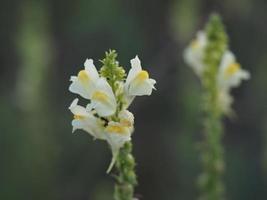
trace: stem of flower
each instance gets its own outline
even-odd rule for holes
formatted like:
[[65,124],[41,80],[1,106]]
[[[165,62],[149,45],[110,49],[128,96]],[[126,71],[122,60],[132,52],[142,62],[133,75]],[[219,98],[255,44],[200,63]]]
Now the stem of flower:
[[118,176],[117,174],[116,179],[115,191],[114,196],[115,200],[133,200],[134,190],[134,188],[137,184],[137,180],[135,172],[135,160],[133,156],[132,155],[132,144],[131,142],[127,142],[120,150],[115,165],[118,172]]
[[200,200],[220,200],[224,199],[224,188],[222,178],[224,167],[224,160],[223,156],[224,152],[222,144],[222,140],[223,132],[221,120],[222,114],[220,107],[218,104],[218,95],[219,93],[217,85],[217,80],[218,68],[223,53],[227,45],[227,37],[220,19],[217,15],[211,16],[211,18],[206,28],[206,31],[208,40],[208,44],[206,48],[204,62],[206,65],[206,69],[204,72],[202,81],[203,87],[204,128],[204,132],[205,130],[203,145],[201,149],[201,156],[203,167],[203,171],[199,178],[199,184],[201,191]]
[[[119,151],[116,159],[115,166],[117,170],[116,181],[114,196],[115,200],[133,200],[134,188],[137,184],[137,180],[135,172],[135,160],[132,154],[132,145],[131,141],[127,141],[124,145]],[[114,121],[118,121],[118,114],[121,110],[123,106],[123,100],[121,96],[121,92],[118,84],[116,83],[125,79],[125,73],[124,69],[120,66],[118,61],[116,60],[117,54],[115,50],[111,50],[107,52],[105,58],[101,62],[103,63],[103,67],[101,68],[100,72],[102,76],[107,78],[107,80],[112,88],[113,91],[116,96],[117,104],[118,104],[116,112],[112,118]]]

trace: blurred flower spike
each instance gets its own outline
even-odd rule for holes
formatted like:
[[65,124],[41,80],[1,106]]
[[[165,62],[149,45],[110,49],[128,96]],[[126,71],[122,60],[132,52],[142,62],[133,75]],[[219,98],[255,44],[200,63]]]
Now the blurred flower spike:
[[[218,98],[218,102],[220,106],[223,113],[227,115],[232,114],[231,106],[233,102],[233,99],[230,93],[230,90],[235,87],[237,87],[241,84],[242,80],[248,80],[250,77],[250,73],[247,71],[241,68],[241,66],[236,60],[235,56],[230,50],[226,48],[222,54],[218,67],[217,72],[217,88],[219,93]],[[196,36],[196,38],[192,40],[189,46],[185,49],[184,54],[184,59],[186,63],[190,66],[199,78],[203,81],[203,73],[205,72],[207,65],[205,62],[205,57],[207,57],[206,48],[209,42],[205,31],[199,31]]]
[[84,64],[84,69],[78,72],[77,76],[71,76],[70,80],[72,83],[70,84],[69,91],[78,95],[90,101],[85,107],[78,105],[78,97],[71,104],[69,108],[73,115],[72,125],[73,127],[73,132],[78,129],[82,129],[94,137],[94,138],[107,141],[111,148],[113,157],[107,172],[110,172],[116,160],[116,158],[120,149],[126,142],[131,140],[131,136],[134,129],[134,116],[131,112],[127,110],[135,96],[151,95],[153,89],[156,82],[154,79],[149,78],[148,72],[142,69],[141,62],[137,56],[131,60],[131,68],[126,79],[125,71],[116,60],[117,54],[113,49],[106,53],[106,57],[101,61],[103,65],[98,73],[92,59],[87,59]]

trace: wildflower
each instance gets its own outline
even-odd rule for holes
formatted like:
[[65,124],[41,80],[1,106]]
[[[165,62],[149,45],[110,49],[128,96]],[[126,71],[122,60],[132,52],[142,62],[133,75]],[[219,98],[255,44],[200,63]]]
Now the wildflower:
[[232,88],[235,87],[239,86],[242,80],[248,80],[250,77],[250,73],[245,70],[241,68],[240,64],[236,62],[236,60],[234,54],[228,50],[226,50],[222,57],[220,67],[219,65],[218,78],[218,83],[219,87],[227,90]]
[[134,96],[151,95],[153,89],[155,89],[154,84],[155,86],[156,81],[153,79],[149,78],[149,75],[147,71],[143,70],[142,71],[141,62],[138,57],[137,55],[135,58],[131,60],[131,66],[132,68],[130,70],[125,83],[125,87],[126,93],[130,96]]
[[113,166],[115,162],[119,151],[123,146],[125,143],[126,142],[131,140],[131,135],[133,131],[133,127],[131,126],[129,126],[119,122],[110,121],[107,126],[105,130],[105,131],[107,135],[107,142],[110,144],[112,152],[112,160],[109,167],[107,171],[107,173],[109,173]]
[[200,78],[202,74],[205,66],[203,61],[206,45],[207,47],[207,42],[206,33],[203,31],[199,31],[197,34],[196,39],[195,39],[190,43],[189,47],[186,48],[184,52],[184,57],[185,61],[193,70]]
[[[137,56],[131,60],[132,69],[130,70],[126,81],[124,80],[125,74],[124,70],[115,59],[117,55],[114,50],[106,54],[106,58],[102,60],[103,65],[99,74],[94,65],[92,59],[87,59],[84,64],[85,69],[80,71],[77,76],[71,76],[71,84],[69,88],[70,91],[81,96],[89,101],[86,107],[78,105],[78,99],[75,99],[71,104],[69,108],[75,117],[72,121],[73,131],[81,129],[87,132],[95,138],[105,140],[110,145],[112,152],[112,160],[107,172],[111,170],[115,162],[119,152],[126,142],[130,141],[134,128],[134,117],[132,113],[126,109],[132,101],[134,96],[146,95],[150,95],[153,89],[155,89],[154,84],[157,82],[153,79],[150,79],[147,71],[142,70],[140,61]],[[124,100],[131,96],[131,101]]]
[[103,132],[104,128],[104,126],[103,128],[104,123],[101,119],[94,116],[94,112],[83,107],[77,104],[78,102],[78,98],[76,98],[71,104],[69,108],[73,114],[74,115],[74,119],[72,120],[73,132],[78,129],[81,129],[92,135],[94,138],[99,139],[106,139],[106,137]]
[[84,98],[86,99],[90,99],[91,97],[92,92],[95,87],[96,81],[98,80],[99,76],[99,75],[93,63],[93,60],[91,59],[86,59],[85,64],[84,62],[85,69],[80,71],[79,72],[77,76],[71,76],[70,81],[72,81],[72,83],[69,88],[69,90],[73,93],[78,94]]

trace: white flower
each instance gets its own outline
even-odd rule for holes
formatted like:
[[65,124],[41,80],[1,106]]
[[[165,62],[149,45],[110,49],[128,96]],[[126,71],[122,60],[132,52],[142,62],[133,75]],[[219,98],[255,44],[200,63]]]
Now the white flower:
[[155,89],[154,84],[157,82],[153,79],[150,79],[149,76],[148,72],[144,70],[142,70],[141,63],[137,55],[135,58],[131,60],[131,68],[128,74],[125,84],[125,90],[128,96],[134,96],[151,95],[153,89]]
[[73,114],[74,115],[74,119],[72,120],[73,132],[78,129],[81,129],[87,132],[97,139],[106,139],[104,132],[104,124],[102,120],[94,116],[90,109],[89,110],[79,105],[78,104],[78,99],[76,98],[71,104],[69,108]]
[[83,98],[90,99],[91,97],[92,92],[95,87],[95,84],[98,79],[99,79],[99,75],[93,63],[93,60],[91,59],[86,59],[85,64],[84,62],[85,69],[80,71],[77,76],[71,76],[70,81],[72,81],[71,86],[70,84],[69,90],[73,93],[81,95]]
[[185,61],[195,72],[198,76],[201,76],[204,70],[204,64],[203,60],[206,46],[207,44],[207,40],[206,33],[203,31],[199,31],[197,34],[196,39],[195,39],[190,43],[189,47],[186,48],[184,52],[184,57]]
[[228,50],[223,54],[222,58],[221,63],[219,67],[218,76],[218,84],[220,88],[228,90],[232,88],[232,87],[236,87],[239,86],[242,80],[248,80],[250,77],[250,73],[245,70],[241,69],[241,68],[240,64],[236,62],[235,55],[234,57],[233,53]]
[[117,106],[117,104],[116,99],[111,87],[105,78],[99,78],[93,91],[92,92],[91,100],[92,106],[100,116],[104,117],[112,115],[116,112]]
[[110,121],[105,129],[107,141],[110,145],[112,152],[112,160],[109,167],[107,171],[107,173],[109,173],[115,163],[118,153],[120,149],[125,143],[126,142],[131,140],[131,135],[133,130],[133,126],[128,124],[126,125],[120,122],[118,122]]
[[131,140],[132,126],[126,126],[123,124],[119,122],[110,121],[105,129],[105,131],[107,134],[107,139],[113,150],[114,149],[118,149],[122,147],[126,141],[130,141]]

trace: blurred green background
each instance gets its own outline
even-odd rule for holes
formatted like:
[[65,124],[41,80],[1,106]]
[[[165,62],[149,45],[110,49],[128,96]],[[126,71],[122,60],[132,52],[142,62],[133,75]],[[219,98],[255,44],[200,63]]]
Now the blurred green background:
[[112,156],[105,142],[93,141],[91,136],[81,131],[72,134],[71,120],[72,116],[68,109],[69,104],[76,96],[68,91],[69,77],[80,70],[86,58],[94,58],[96,66],[100,66],[98,60],[103,58],[105,51],[111,48],[118,50],[120,63],[129,70],[129,60],[138,54],[144,66],[157,81],[157,89],[152,96],[137,98],[130,109],[135,115],[136,119],[133,139],[139,182],[136,192],[139,199],[152,200],[193,200],[197,198],[196,178],[200,171],[197,146],[201,139],[200,88],[198,80],[189,67],[184,64],[182,57],[183,50],[198,29],[202,28],[212,11],[218,11],[222,16],[230,38],[230,45],[243,67],[251,72],[252,79],[233,91],[235,99],[234,109],[239,117],[232,120],[225,119],[225,135],[224,140],[227,169],[225,177],[228,199],[237,200],[267,199],[267,25],[267,2],[263,0],[216,0],[84,0],[70,1],[56,0],[14,0],[2,1],[0,9],[0,37],[1,45],[0,90],[0,200],[27,200],[31,199],[46,200],[111,200],[113,191],[113,179],[105,173]]

